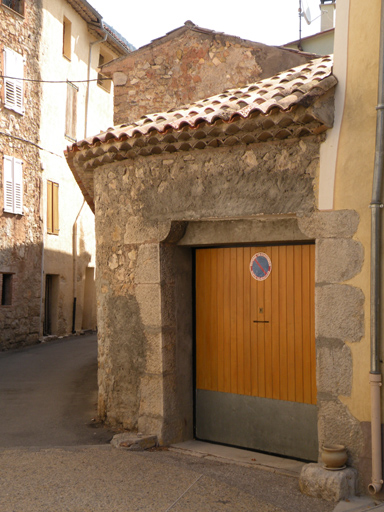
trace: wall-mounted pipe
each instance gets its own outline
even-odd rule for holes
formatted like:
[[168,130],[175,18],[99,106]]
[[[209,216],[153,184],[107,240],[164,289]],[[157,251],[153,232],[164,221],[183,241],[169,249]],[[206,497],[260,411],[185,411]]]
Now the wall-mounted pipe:
[[72,248],[73,264],[73,302],[72,323],[72,333],[76,333],[76,317],[77,295],[77,225],[79,217],[85,204],[85,199],[83,199],[83,202],[73,225],[72,236],[72,242],[73,250]]
[[371,290],[370,308],[371,352],[370,384],[371,390],[371,424],[372,458],[372,481],[368,487],[370,494],[377,494],[381,489],[383,484],[382,463],[381,412],[381,386],[382,379],[380,365],[380,326],[381,288],[381,260],[382,254],[381,247],[382,241],[381,230],[382,189],[384,165],[384,67],[383,63],[384,57],[384,0],[382,0],[381,11],[379,60],[378,96],[376,124],[376,135],[375,156],[371,205],[371,276],[370,280]]

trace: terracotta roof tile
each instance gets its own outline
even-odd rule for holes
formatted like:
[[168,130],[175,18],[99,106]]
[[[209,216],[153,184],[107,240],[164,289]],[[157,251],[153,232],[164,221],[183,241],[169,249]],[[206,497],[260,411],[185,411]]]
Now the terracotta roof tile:
[[93,209],[93,179],[90,171],[99,166],[118,160],[156,154],[241,144],[246,144],[318,134],[331,127],[333,122],[333,108],[326,109],[316,108],[316,101],[334,88],[337,82],[336,78],[332,75],[332,56],[327,56],[309,62],[299,67],[288,70],[271,77],[241,88],[232,89],[195,103],[166,112],[149,114],[130,125],[120,125],[100,134],[74,144],[67,149],[66,155],[70,166],[89,204]]
[[218,121],[232,122],[239,117],[245,119],[255,113],[267,115],[274,109],[285,111],[301,104],[306,105],[335,85],[336,81],[332,74],[332,58],[329,56],[316,59],[298,68],[290,69],[275,76],[247,86],[240,89],[233,89],[196,103],[166,112],[152,114],[144,116],[132,125],[121,125],[113,128],[94,137],[88,138],[68,148],[68,152],[90,147],[99,142],[103,143],[112,139],[119,140],[140,136],[145,136],[152,132],[164,133],[170,130],[178,131],[185,127],[195,129],[203,123],[212,124]]

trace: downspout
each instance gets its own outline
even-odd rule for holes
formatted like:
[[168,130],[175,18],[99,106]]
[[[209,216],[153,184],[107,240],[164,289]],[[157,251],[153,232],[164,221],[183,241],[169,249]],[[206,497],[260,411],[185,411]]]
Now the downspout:
[[380,369],[380,303],[381,295],[380,291],[381,285],[381,214],[380,210],[383,206],[382,201],[382,188],[384,161],[384,67],[383,63],[384,55],[384,0],[382,0],[381,10],[379,64],[378,101],[377,107],[375,156],[371,207],[371,296],[370,303],[371,319],[370,323],[371,335],[371,367],[370,372],[371,400],[371,424],[372,458],[372,481],[368,487],[370,494],[379,493],[383,485],[382,462],[381,417],[381,395],[382,377]]
[[[44,331],[44,325],[43,308],[44,286],[44,257],[45,235],[45,228],[43,220],[42,220],[41,225],[43,226],[42,244],[41,265],[41,271],[40,294],[40,301],[39,324],[39,339],[43,341]],[[40,215],[41,219],[45,218],[44,217],[43,198],[43,180],[44,179],[40,178],[40,210],[41,214]],[[43,166],[41,162],[41,167],[43,171]]]
[[107,39],[108,35],[106,32],[104,38],[101,39],[96,41],[90,42],[89,47],[89,55],[87,75],[87,88],[85,104],[85,123],[84,138],[87,138],[88,128],[88,112],[89,108],[90,90],[90,76],[91,68],[92,54],[92,50],[94,45],[104,43]]
[[76,320],[76,316],[77,294],[77,223],[80,215],[85,203],[85,198],[84,200],[73,225],[73,234],[72,232],[73,237],[72,241],[73,245],[73,304],[72,327],[72,333],[76,332],[75,326]]

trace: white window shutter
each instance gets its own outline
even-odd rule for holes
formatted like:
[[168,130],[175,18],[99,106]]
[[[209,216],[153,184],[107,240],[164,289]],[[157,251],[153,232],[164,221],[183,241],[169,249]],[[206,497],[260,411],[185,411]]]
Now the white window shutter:
[[14,159],[13,178],[14,176],[14,214],[23,214],[23,178],[22,165],[22,161],[18,159]]
[[24,113],[23,90],[24,63],[23,56],[7,48],[4,49],[5,72],[5,76],[10,78],[4,78],[5,90],[5,107],[13,110],[19,113]]
[[3,173],[4,195],[4,211],[9,213],[13,213],[14,194],[13,191],[13,158],[4,155],[3,162]]
[[4,211],[8,213],[23,214],[23,181],[22,160],[7,156],[4,156],[3,161],[3,173],[4,195]]

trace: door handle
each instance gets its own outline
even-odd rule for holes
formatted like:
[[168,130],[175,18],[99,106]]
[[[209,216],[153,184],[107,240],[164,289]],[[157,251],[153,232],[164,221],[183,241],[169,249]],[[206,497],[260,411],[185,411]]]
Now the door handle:
[[261,320],[254,320],[253,323],[269,323],[269,321]]

